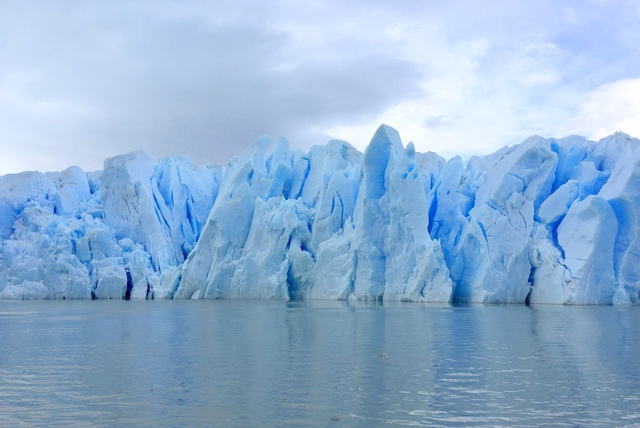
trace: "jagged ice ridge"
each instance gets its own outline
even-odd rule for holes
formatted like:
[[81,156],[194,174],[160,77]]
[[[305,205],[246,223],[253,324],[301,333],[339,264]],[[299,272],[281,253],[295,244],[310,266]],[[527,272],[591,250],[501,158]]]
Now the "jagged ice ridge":
[[143,151],[107,159],[101,172],[86,173],[77,167],[54,173],[27,172],[0,176],[0,299],[170,298],[317,299],[453,302],[588,304],[637,304],[640,298],[640,140],[618,133],[595,142],[576,136],[559,139],[534,137],[485,157],[472,157],[465,165],[459,156],[447,161],[434,153],[416,153],[412,142],[404,147],[395,129],[381,125],[363,154],[344,141],[333,140],[306,153],[291,150],[285,138],[261,137],[225,168],[196,165],[186,157],[162,158],[157,164]]

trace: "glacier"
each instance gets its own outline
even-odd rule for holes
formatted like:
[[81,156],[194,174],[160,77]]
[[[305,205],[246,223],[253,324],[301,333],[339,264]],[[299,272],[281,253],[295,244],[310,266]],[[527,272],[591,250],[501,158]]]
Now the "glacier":
[[162,158],[157,163],[141,150],[105,160],[103,171],[87,172],[75,166],[60,172],[26,172],[0,176],[0,299],[333,299],[337,300],[551,304],[637,304],[640,298],[640,140],[619,132],[595,142],[576,135],[559,139],[536,136],[483,157],[445,159],[432,152],[418,153],[412,143],[404,145],[397,130],[382,124],[363,153],[344,141],[334,140],[305,152],[292,150],[286,138],[261,137],[225,167],[197,164],[185,157]]

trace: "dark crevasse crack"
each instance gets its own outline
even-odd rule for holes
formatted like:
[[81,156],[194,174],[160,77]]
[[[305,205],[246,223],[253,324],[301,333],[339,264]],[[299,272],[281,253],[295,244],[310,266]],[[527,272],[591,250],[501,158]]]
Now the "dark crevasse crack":
[[529,286],[529,290],[526,297],[525,298],[525,302],[524,302],[526,306],[529,306],[530,304],[531,295],[533,290],[534,284],[534,280],[536,269],[536,267],[532,266],[529,275],[528,280]]
[[127,284],[125,293],[124,298],[124,300],[130,300],[131,298],[131,294],[133,287],[133,283],[131,274],[129,269],[127,267],[126,272]]
[[154,293],[153,288],[147,279],[147,287],[145,296],[145,300],[154,300]]

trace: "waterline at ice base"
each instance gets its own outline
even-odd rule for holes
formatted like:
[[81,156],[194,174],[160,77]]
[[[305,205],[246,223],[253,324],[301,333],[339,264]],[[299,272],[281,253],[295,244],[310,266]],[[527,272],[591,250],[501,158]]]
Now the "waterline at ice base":
[[412,142],[404,146],[394,128],[381,125],[363,154],[346,142],[334,140],[305,152],[291,150],[287,139],[262,137],[225,167],[197,165],[185,157],[162,158],[158,163],[142,151],[106,159],[103,171],[87,173],[77,167],[54,173],[27,172],[0,176],[0,299],[334,299],[338,300],[603,305],[637,304],[640,299],[640,141],[620,132],[596,142],[576,136],[559,139],[535,137],[487,156],[446,160],[434,153],[416,153]]

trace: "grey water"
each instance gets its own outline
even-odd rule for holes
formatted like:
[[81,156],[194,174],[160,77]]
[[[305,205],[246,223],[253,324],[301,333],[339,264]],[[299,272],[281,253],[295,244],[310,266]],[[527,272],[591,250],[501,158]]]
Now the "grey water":
[[640,307],[483,306],[435,306],[419,304],[359,304],[338,302],[221,301],[34,301],[30,302],[0,302],[0,426],[334,426],[640,426]]

